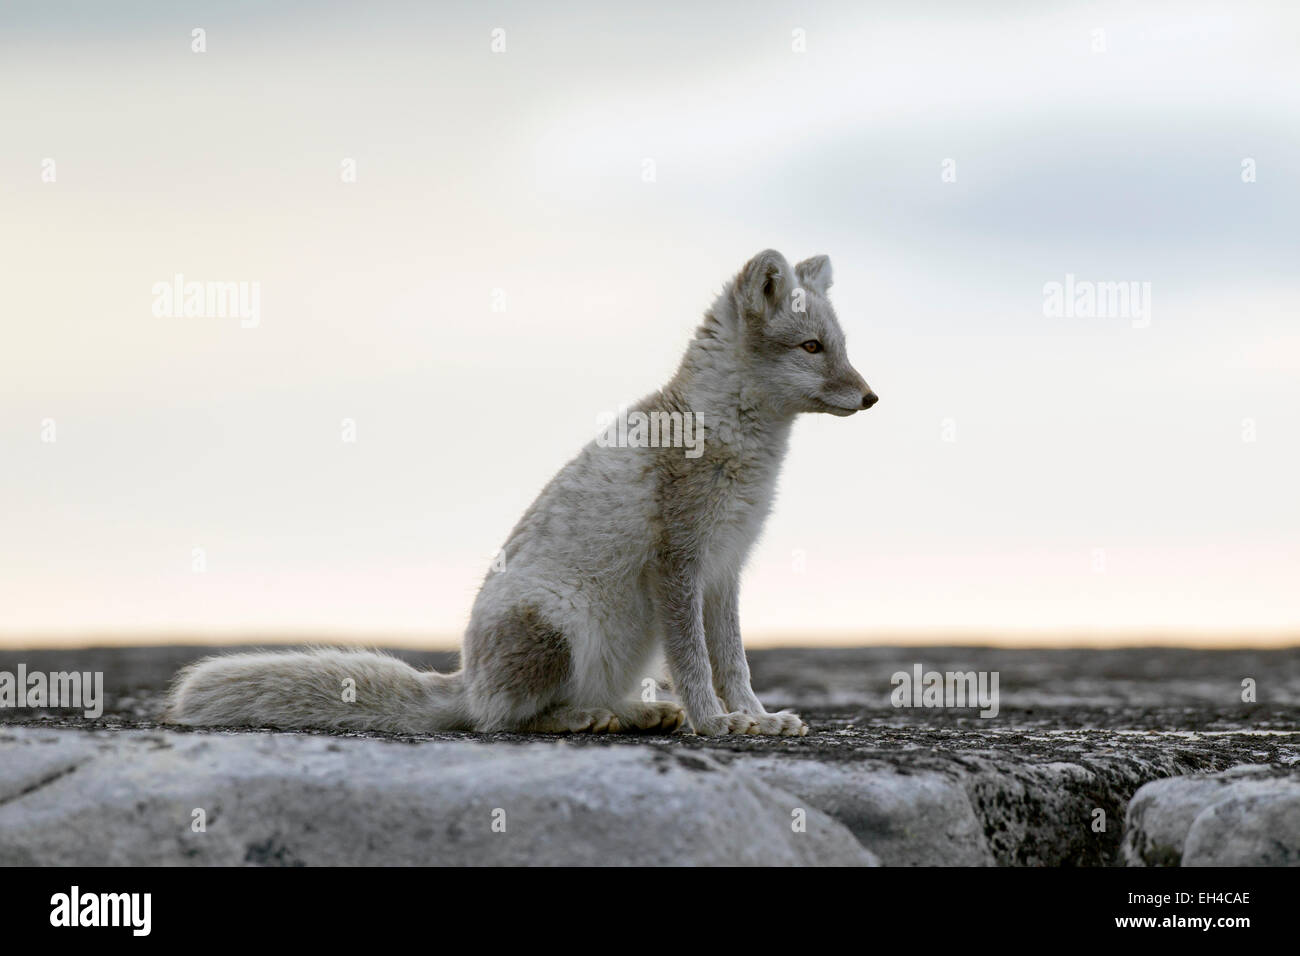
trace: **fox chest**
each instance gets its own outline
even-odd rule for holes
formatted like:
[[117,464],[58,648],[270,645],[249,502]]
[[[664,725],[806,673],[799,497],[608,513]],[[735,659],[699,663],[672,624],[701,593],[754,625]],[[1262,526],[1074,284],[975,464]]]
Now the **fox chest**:
[[769,453],[719,454],[707,463],[709,470],[708,481],[704,483],[702,499],[697,502],[701,546],[709,564],[738,569],[759,537],[775,496],[780,458]]

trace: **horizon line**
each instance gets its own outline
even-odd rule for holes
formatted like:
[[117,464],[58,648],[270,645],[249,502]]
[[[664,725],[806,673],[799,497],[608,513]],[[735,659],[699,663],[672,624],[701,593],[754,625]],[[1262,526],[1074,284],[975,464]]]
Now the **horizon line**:
[[[916,646],[972,646],[1029,649],[1096,649],[1150,647],[1182,647],[1192,649],[1275,649],[1300,648],[1300,629],[1256,630],[1241,632],[1218,629],[1064,629],[986,628],[956,629],[930,628],[874,631],[758,631],[745,635],[744,644],[748,649]],[[461,637],[443,632],[404,632],[316,631],[307,628],[290,630],[186,631],[60,631],[0,633],[0,650],[85,649],[101,647],[174,646],[338,645],[400,648],[404,650],[452,651],[460,649]]]

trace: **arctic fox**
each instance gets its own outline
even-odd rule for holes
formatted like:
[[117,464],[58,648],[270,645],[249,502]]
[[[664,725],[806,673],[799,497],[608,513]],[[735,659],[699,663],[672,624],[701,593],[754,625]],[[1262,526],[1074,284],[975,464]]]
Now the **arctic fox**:
[[[832,278],[828,257],[814,256],[791,268],[781,253],[767,249],[748,261],[707,312],[670,383],[634,406],[632,412],[693,415],[704,431],[692,454],[667,442],[591,442],[555,476],[520,520],[504,545],[504,570],[489,573],[475,601],[462,649],[462,669],[452,674],[421,672],[388,655],[327,649],[297,653],[245,653],[208,658],[180,672],[170,692],[167,719],[174,723],[366,730],[412,733],[458,730],[558,733],[671,732],[686,720],[697,734],[806,735],[808,726],[794,713],[766,711],[753,692],[738,623],[739,574],[771,505],[793,418],[804,411],[847,416],[876,404],[877,397],[847,359],[844,336],[826,296]],[[664,655],[680,703],[640,700],[638,692],[658,654]]]

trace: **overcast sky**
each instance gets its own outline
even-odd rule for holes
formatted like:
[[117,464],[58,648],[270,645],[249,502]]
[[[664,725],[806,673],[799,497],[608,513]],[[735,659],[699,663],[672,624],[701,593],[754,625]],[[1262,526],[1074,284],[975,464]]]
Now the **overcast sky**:
[[[882,398],[876,409],[849,419],[810,417],[797,424],[776,507],[742,587],[742,621],[750,641],[875,639],[902,634],[1273,635],[1300,629],[1300,8],[1284,3],[568,3],[7,3],[0,10],[0,639],[278,634],[456,640],[493,553],[545,481],[596,433],[597,417],[664,384],[717,288],[759,249],[832,257],[835,301],[855,364]],[[155,284],[185,279],[258,283],[259,319],[155,314]],[[1132,281],[1139,295],[1124,315],[1048,315],[1045,285]]]

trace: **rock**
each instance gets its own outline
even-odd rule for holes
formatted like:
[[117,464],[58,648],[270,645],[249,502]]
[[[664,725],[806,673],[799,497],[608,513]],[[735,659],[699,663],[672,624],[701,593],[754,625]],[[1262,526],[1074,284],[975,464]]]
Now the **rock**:
[[880,749],[856,748],[850,760],[796,758],[790,755],[732,758],[765,782],[803,798],[841,822],[886,865],[911,866],[1106,866],[1114,863],[1119,849],[1126,805],[1136,789],[1152,777],[1186,772],[1188,755],[1168,747],[1156,748],[1100,734],[1091,735],[1081,753],[1074,735],[1069,746],[1049,747],[1048,755],[1064,756],[1075,748],[1074,760],[1057,759],[1031,752],[1022,741],[1002,741],[996,733],[983,735],[980,749],[887,752]]
[[813,760],[764,757],[745,762],[746,769],[766,783],[804,799],[844,824],[864,846],[870,847],[885,865],[918,866],[987,866],[997,864],[979,821],[964,788],[949,775],[935,771],[907,772],[878,761],[849,764],[828,764]]
[[1135,794],[1129,806],[1123,848],[1124,861],[1134,866],[1300,866],[1300,767],[1242,765],[1218,773],[1177,777],[1148,783]]
[[[1091,651],[949,648],[772,649],[749,654],[760,699],[798,709],[813,729],[806,738],[590,735],[561,740],[523,735],[447,733],[419,736],[178,730],[158,722],[166,686],[178,668],[218,648],[172,647],[0,651],[0,669],[103,671],[106,702],[101,719],[88,720],[79,712],[0,708],[0,861],[251,863],[410,862],[829,862],[917,865],[1106,866],[1119,862],[1286,861],[1294,840],[1294,803],[1226,790],[1223,780],[1277,779],[1300,762],[1300,656],[1293,651],[1196,651],[1160,648]],[[986,720],[975,708],[893,707],[890,676],[919,662],[933,669],[999,672],[1000,713]],[[418,667],[452,668],[452,655],[398,650]],[[1240,675],[1259,675],[1259,703],[1240,701]],[[484,832],[484,814],[506,810],[506,834]],[[192,809],[207,810],[206,834],[189,830]],[[1124,829],[1131,799],[1151,781],[1164,781],[1133,802],[1133,825]],[[797,810],[807,814],[807,833],[790,829]]]
[[[1106,747],[1075,762],[1056,760],[1041,762],[1010,761],[1002,754],[968,760],[964,783],[977,815],[983,822],[991,850],[999,864],[1021,866],[1103,866],[1112,860],[1117,849],[1123,808],[1129,794],[1137,787],[1132,760],[1120,758]],[[1156,772],[1152,764],[1142,764],[1140,772]]]
[[1300,783],[1293,781],[1288,791],[1231,796],[1204,810],[1191,825],[1184,848],[1182,866],[1300,866]]
[[[737,768],[727,768],[703,753],[675,754],[648,748],[580,748],[558,740],[494,746],[471,741],[400,741],[288,734],[203,734],[129,731],[93,734],[13,728],[0,735],[0,865],[401,865],[873,865],[878,862],[843,826],[813,807]],[[797,808],[805,809],[804,830],[792,826]]]
[[[47,732],[13,729],[0,733],[0,750],[4,755],[4,762],[0,767],[0,807],[36,791],[73,772],[93,758],[96,748],[91,735],[55,731]],[[21,738],[23,743],[20,747],[15,743]]]

